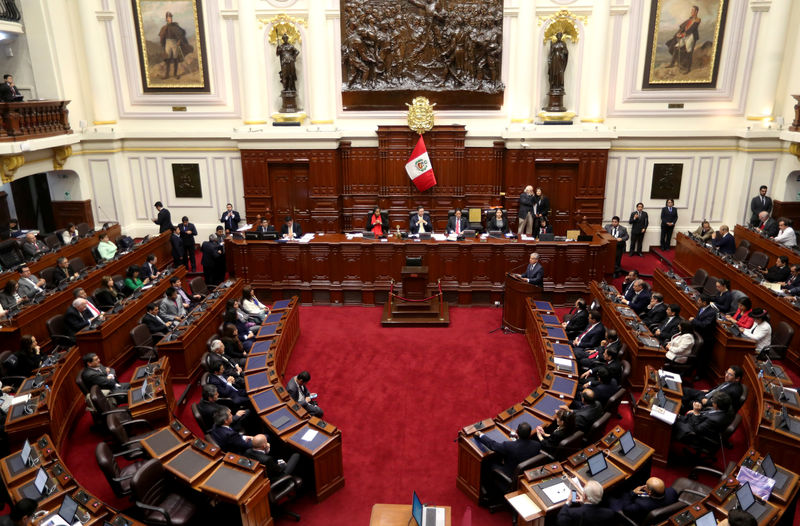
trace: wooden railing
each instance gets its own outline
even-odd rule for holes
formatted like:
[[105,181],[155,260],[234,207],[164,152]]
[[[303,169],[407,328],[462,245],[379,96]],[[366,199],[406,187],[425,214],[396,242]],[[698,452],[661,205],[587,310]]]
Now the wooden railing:
[[71,101],[49,100],[41,101],[0,103],[0,117],[2,117],[2,126],[0,130],[0,141],[18,141],[50,136],[68,134],[72,133],[68,118],[69,112],[66,105]]

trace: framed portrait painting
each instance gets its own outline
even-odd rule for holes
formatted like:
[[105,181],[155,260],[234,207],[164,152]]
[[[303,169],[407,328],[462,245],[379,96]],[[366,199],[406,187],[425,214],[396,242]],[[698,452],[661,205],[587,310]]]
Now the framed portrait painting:
[[680,89],[715,88],[717,79],[723,40],[728,0],[652,0],[648,32],[646,60],[644,71],[643,89]]
[[140,67],[144,92],[206,92],[210,91],[202,13],[202,0],[132,0]]

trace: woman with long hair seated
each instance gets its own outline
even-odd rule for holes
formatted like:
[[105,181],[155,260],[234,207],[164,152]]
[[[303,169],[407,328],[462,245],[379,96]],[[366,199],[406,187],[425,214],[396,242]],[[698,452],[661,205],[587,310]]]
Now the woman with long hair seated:
[[102,276],[99,288],[95,291],[94,296],[98,303],[98,306],[101,310],[106,311],[110,310],[122,299],[120,294],[117,291],[114,285],[114,282],[111,276]]
[[132,265],[127,268],[126,277],[124,281],[125,290],[130,294],[140,289],[149,282],[149,277],[142,280],[139,277],[140,269],[138,265]]
[[246,316],[243,312],[239,310],[239,303],[238,299],[228,300],[226,306],[226,310],[223,321],[227,324],[232,324],[236,328],[239,340],[247,352],[252,347],[253,341],[253,333],[251,328],[254,324],[248,321]]
[[753,318],[750,316],[752,309],[752,302],[747,296],[739,298],[738,302],[739,306],[733,315],[726,315],[726,320],[736,322],[737,326],[742,330],[751,328],[754,322]]
[[262,324],[269,312],[266,306],[257,299],[250,285],[245,285],[242,292],[241,308],[247,315],[250,320],[251,321],[257,324]]
[[542,448],[552,454],[558,455],[558,447],[561,441],[570,436],[574,433],[576,429],[574,412],[568,409],[561,408],[556,413],[556,420],[545,427],[537,426],[535,430],[537,438],[541,444]]
[[548,223],[547,217],[543,216],[538,219],[538,224],[535,230],[535,236],[537,239],[543,234],[549,233],[553,233],[553,227]]
[[494,218],[493,216],[488,222],[487,229],[489,231],[501,231],[505,234],[509,232],[509,228],[508,221],[503,218],[503,210],[499,208],[495,210]]
[[667,350],[666,357],[671,363],[680,364],[686,363],[695,342],[694,334],[691,322],[684,320],[679,323],[679,332],[675,334],[665,346]]
[[35,336],[29,335],[23,335],[21,339],[20,350],[15,353],[16,360],[16,364],[13,369],[16,375],[26,377],[31,376],[33,372],[41,366],[42,358]]
[[240,340],[238,334],[238,332],[235,325],[231,323],[224,323],[222,333],[221,340],[224,346],[224,354],[234,361],[238,366],[243,367],[247,355],[247,351]]
[[379,206],[375,206],[372,212],[368,215],[367,222],[367,226],[366,230],[373,232],[376,237],[381,237],[386,235],[389,229],[389,225],[383,223],[386,219],[381,213],[381,209]]

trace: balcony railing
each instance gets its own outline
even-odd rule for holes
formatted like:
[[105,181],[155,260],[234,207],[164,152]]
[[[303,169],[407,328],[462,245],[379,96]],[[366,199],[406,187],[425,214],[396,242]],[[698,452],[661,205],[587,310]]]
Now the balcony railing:
[[19,22],[21,18],[21,13],[19,9],[16,5],[15,0],[0,0],[0,20],[12,22]]
[[72,133],[68,117],[69,113],[67,106],[70,101],[50,100],[39,101],[0,103],[0,118],[2,118],[2,127],[0,127],[0,142],[21,141],[43,137],[68,134]]

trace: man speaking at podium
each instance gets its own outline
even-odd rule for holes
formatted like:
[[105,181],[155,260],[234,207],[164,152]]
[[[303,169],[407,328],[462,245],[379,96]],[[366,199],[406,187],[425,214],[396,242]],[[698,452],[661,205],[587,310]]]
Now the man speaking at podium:
[[535,252],[530,254],[529,263],[526,270],[523,274],[513,274],[513,276],[519,279],[526,279],[531,285],[543,286],[543,267],[538,263],[539,257],[538,253]]

